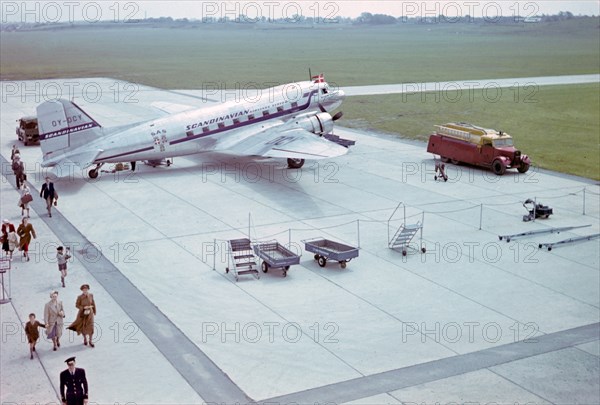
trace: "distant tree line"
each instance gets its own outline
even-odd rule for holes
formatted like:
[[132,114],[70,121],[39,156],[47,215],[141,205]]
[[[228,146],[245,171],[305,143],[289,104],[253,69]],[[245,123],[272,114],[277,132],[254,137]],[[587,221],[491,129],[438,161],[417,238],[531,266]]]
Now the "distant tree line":
[[[373,14],[369,12],[364,12],[356,18],[342,17],[338,16],[333,18],[311,17],[296,15],[286,18],[271,19],[266,17],[251,17],[243,15],[233,18],[228,16],[222,17],[205,17],[201,19],[189,18],[174,19],[170,17],[147,18],[141,19],[130,19],[123,21],[105,21],[95,22],[87,25],[101,25],[105,27],[112,26],[139,24],[158,26],[176,27],[197,26],[204,24],[295,24],[306,26],[313,26],[321,24],[336,24],[362,26],[374,26],[408,24],[443,24],[447,23],[512,24],[538,22],[554,22],[582,18],[589,18],[589,16],[574,16],[570,11],[562,11],[557,14],[524,17],[506,16],[491,17],[453,16],[430,16],[396,17],[384,14]],[[80,22],[50,23],[0,23],[0,30],[5,31],[65,28],[75,27],[86,25],[85,21]]]

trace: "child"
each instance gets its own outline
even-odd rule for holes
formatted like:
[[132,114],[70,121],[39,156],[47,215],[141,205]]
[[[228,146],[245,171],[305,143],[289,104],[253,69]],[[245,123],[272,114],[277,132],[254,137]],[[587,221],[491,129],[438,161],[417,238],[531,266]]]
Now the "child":
[[30,351],[30,359],[33,359],[33,352],[37,350],[35,350],[35,346],[39,337],[39,333],[38,328],[46,326],[35,319],[35,313],[30,313],[29,316],[29,321],[25,325],[25,332],[28,339]]
[[64,253],[63,255],[63,248],[64,247],[60,246],[57,249],[57,253],[56,257],[57,257],[58,268],[61,273],[61,281],[63,289],[65,286],[65,284],[64,280],[67,275],[67,262],[70,257],[69,253],[69,249],[67,247],[65,255]]

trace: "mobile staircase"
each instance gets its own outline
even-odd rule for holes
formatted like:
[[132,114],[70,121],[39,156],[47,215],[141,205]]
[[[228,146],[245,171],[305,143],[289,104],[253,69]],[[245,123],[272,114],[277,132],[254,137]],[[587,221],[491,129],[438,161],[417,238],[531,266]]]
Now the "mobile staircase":
[[228,266],[225,273],[229,273],[230,269],[234,273],[236,282],[238,281],[240,275],[251,274],[256,278],[259,279],[260,275],[258,270],[255,256],[249,238],[242,238],[240,239],[232,239],[228,241],[229,245]]
[[[407,224],[406,217],[406,207],[401,201],[388,220],[388,247],[391,249],[402,249],[402,255],[406,257],[408,251],[425,253],[426,249],[423,244],[422,237],[422,232],[424,220],[424,212],[421,213],[421,220],[411,224]],[[401,206],[403,207],[403,223],[390,239],[390,225],[396,213]],[[419,247],[415,247],[410,243],[418,232],[419,234]]]

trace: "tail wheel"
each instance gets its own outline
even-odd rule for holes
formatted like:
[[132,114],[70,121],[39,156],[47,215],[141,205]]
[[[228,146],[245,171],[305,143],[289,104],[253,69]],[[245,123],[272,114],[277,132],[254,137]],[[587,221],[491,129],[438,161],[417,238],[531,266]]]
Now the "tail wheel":
[[305,161],[304,159],[297,159],[287,158],[288,168],[293,169],[298,169],[302,167],[304,165]]
[[499,176],[504,174],[506,170],[506,166],[505,165],[501,160],[497,159],[493,161],[492,167],[493,171],[496,175],[500,175]]

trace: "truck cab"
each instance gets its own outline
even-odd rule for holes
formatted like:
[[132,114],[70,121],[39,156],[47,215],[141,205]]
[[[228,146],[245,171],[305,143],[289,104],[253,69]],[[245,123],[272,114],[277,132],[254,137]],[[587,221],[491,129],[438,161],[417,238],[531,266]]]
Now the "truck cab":
[[451,123],[436,126],[436,132],[430,136],[427,151],[431,153],[439,155],[443,162],[451,162],[455,164],[463,163],[490,168],[498,175],[503,175],[508,168],[515,168],[521,173],[527,172],[531,163],[529,157],[514,147],[513,140],[511,136],[501,131],[479,127],[471,124],[460,122],[462,123]]
[[37,117],[33,116],[27,116],[21,118],[17,121],[16,134],[19,140],[23,142],[25,146],[35,143],[39,143],[39,134]]

